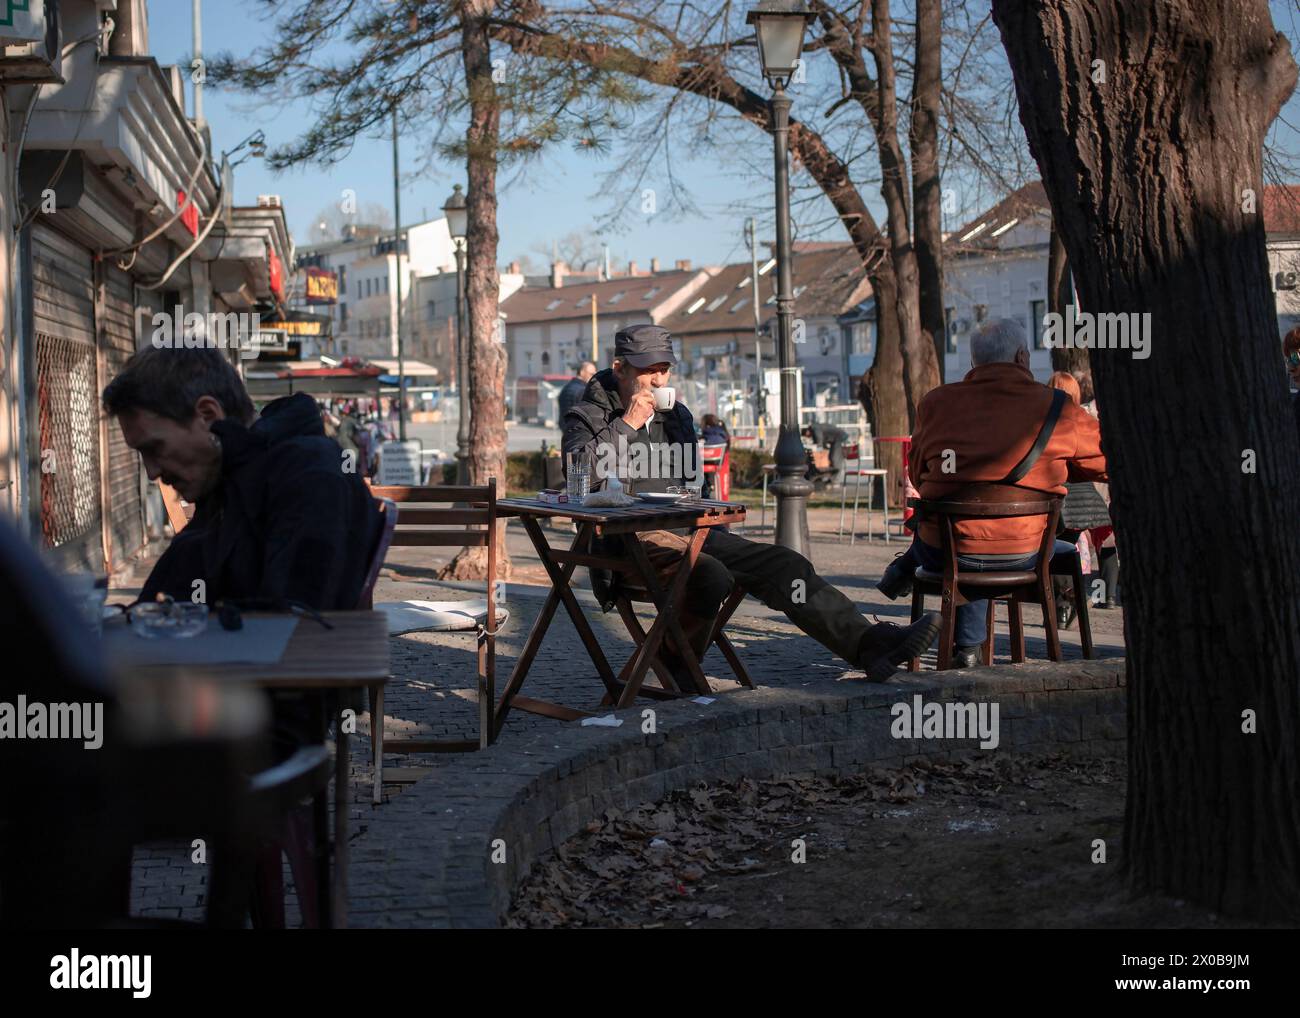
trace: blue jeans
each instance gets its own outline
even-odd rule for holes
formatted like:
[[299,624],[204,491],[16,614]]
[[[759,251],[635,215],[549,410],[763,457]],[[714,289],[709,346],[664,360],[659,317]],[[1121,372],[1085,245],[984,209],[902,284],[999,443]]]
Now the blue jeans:
[[[987,600],[981,599],[957,607],[954,639],[955,647],[968,648],[983,644],[987,635]],[[964,572],[1018,571],[1032,568],[1037,565],[1038,556],[1036,552],[1024,557],[998,557],[958,554],[958,567]],[[917,537],[903,559],[913,568],[917,565],[936,572],[942,572],[944,564],[941,550],[924,543]],[[1076,554],[1076,548],[1067,542],[1056,540],[1052,556]]]

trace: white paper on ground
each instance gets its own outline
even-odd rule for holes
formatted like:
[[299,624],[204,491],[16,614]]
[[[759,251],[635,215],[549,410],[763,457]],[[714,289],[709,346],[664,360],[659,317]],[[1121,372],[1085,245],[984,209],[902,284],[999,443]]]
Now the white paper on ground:
[[[439,631],[472,630],[486,619],[487,609],[485,598],[438,602],[418,600],[410,600],[399,602],[382,602],[374,605],[375,610],[383,611],[387,617],[390,636],[419,631]],[[509,618],[509,612],[504,606],[497,604],[498,628]]]
[[715,698],[703,696],[698,696],[692,699],[692,702],[706,705],[715,702]]
[[618,727],[623,724],[623,720],[610,715],[599,717],[589,717],[581,719],[581,726],[608,727]]

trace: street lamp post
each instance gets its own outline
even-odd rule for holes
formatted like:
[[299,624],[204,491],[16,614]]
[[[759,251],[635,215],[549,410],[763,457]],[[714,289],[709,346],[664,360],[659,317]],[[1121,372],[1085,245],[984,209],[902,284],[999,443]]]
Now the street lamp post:
[[797,372],[793,340],[793,311],[789,195],[788,144],[790,99],[784,88],[798,67],[805,26],[815,16],[796,3],[768,0],[748,12],[747,23],[755,24],[763,75],[774,88],[770,106],[775,159],[777,294],[777,352],[781,392],[781,420],[775,454],[777,480],[771,485],[776,497],[776,543],[806,556],[810,551],[806,503],[813,486],[806,480],[807,462],[800,431],[796,386]]
[[399,440],[405,443],[407,439],[406,377],[404,372],[405,360],[403,329],[402,262],[402,241],[400,199],[400,173],[398,135],[398,117],[395,105],[392,112],[393,172],[395,237],[396,315],[396,349],[398,365],[398,390]]
[[458,484],[465,485],[469,483],[468,458],[469,454],[468,371],[468,345],[465,334],[465,285],[464,276],[467,239],[467,211],[466,200],[460,184],[456,184],[452,194],[444,204],[443,209],[455,250],[457,270],[457,291],[456,368],[458,389],[457,470]]

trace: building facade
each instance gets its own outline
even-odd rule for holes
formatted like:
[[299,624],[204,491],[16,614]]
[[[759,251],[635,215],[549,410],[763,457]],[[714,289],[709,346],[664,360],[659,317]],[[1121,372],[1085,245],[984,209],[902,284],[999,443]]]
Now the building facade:
[[[301,268],[321,268],[337,276],[337,303],[330,307],[332,348],[319,351],[335,357],[393,357],[397,356],[398,288],[397,235],[391,228],[351,227],[344,239],[299,247],[297,265]],[[402,283],[401,290],[404,301],[412,301],[411,279],[437,273],[455,274],[454,250],[446,220],[437,219],[404,227],[404,241],[401,261]]]
[[34,92],[9,81],[11,47],[0,62],[10,133],[24,142],[7,150],[12,187],[3,189],[10,237],[17,226],[5,312],[6,422],[7,499],[14,516],[60,566],[112,573],[126,566],[162,528],[161,500],[114,424],[99,411],[101,390],[136,350],[150,343],[223,340],[234,362],[253,333],[253,313],[271,313],[282,304],[292,252],[281,208],[238,209],[224,192],[208,130],[186,116],[184,76],[150,57],[145,0],[59,0],[59,75]]
[[612,362],[615,332],[627,325],[648,321],[662,324],[712,277],[709,269],[692,270],[687,262],[678,262],[678,268],[664,272],[623,276],[599,282],[570,282],[560,277],[561,285],[542,288],[521,288],[502,303],[508,359],[507,385],[519,379],[571,374],[583,360],[592,360],[602,369]]
[[[859,376],[874,354],[874,310],[870,286],[853,245],[840,243],[796,242],[792,267],[795,355],[803,380],[802,402],[808,405],[853,402],[855,367]],[[776,260],[770,255],[759,261],[756,276],[751,262],[728,265],[717,272],[662,322],[681,341],[684,377],[730,378],[740,389],[752,388],[759,355],[765,372],[776,367]],[[757,312],[755,312],[754,279],[758,280]]]

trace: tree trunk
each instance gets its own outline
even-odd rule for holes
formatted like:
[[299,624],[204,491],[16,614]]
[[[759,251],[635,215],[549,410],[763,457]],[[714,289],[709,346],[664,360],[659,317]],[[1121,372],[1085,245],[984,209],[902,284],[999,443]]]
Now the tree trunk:
[[[859,399],[867,413],[873,438],[910,435],[912,418],[903,388],[899,384],[903,366],[896,309],[895,282],[887,262],[871,278],[876,301],[877,327],[875,350],[872,365],[860,383]],[[891,480],[890,505],[902,505],[903,492],[901,443],[887,442],[876,444],[877,467],[888,469]]]
[[945,379],[945,357],[947,346],[947,327],[944,308],[942,259],[942,202],[938,155],[938,126],[941,80],[941,43],[942,23],[941,0],[917,0],[915,51],[910,147],[912,160],[912,180],[915,250],[919,279],[919,300],[921,328],[934,342],[940,383]]
[[1232,915],[1300,918],[1300,767],[1296,758],[1300,701],[1300,448],[1281,367],[1261,216],[1262,145],[1267,129],[1296,83],[1296,70],[1286,38],[1273,30],[1267,0],[1163,0],[993,0],[993,11],[1013,71],[1022,119],[1088,313],[1150,313],[1146,360],[1121,349],[1095,349],[1091,359],[1111,477],[1112,509],[1125,570],[1129,780],[1123,860],[1133,890],[1167,892]]
[[[1067,311],[1075,303],[1068,257],[1053,215],[1050,239],[1047,288],[1049,299],[1049,313],[1062,315],[1073,314],[1073,310]],[[1065,347],[1058,345],[1051,348],[1051,363],[1054,371],[1073,372],[1077,370],[1086,371],[1089,365],[1088,349],[1083,347]]]
[[[495,477],[499,496],[506,494],[505,345],[498,341],[498,300],[499,294],[496,177],[500,111],[493,82],[490,43],[486,22],[495,0],[466,0],[462,7],[462,52],[469,97],[470,118],[467,133],[467,221],[466,296],[469,338],[468,365],[471,414],[468,467],[470,484],[483,485]],[[487,548],[465,548],[438,574],[442,579],[475,579],[487,576]],[[511,565],[505,546],[505,527],[498,528],[497,576],[509,577]]]
[[939,365],[933,341],[923,333],[920,314],[918,265],[912,242],[906,183],[907,170],[898,136],[894,63],[892,49],[890,10],[888,0],[876,0],[872,7],[873,51],[876,60],[878,81],[876,119],[876,133],[882,176],[881,189],[888,215],[888,233],[896,287],[895,302],[903,364],[903,379],[910,415],[924,395],[940,381]]

